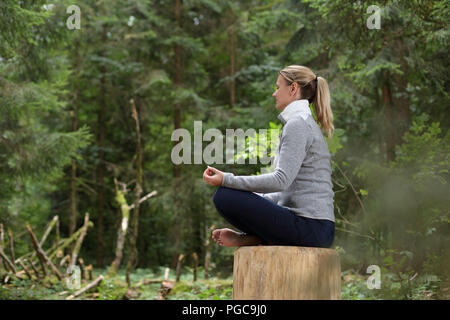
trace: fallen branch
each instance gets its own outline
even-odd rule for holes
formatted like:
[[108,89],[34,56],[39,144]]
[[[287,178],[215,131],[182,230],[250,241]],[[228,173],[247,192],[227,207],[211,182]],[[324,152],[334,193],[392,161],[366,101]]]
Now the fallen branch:
[[89,213],[86,212],[84,220],[84,222],[80,235],[72,252],[71,261],[70,259],[69,269],[71,269],[76,263],[78,254],[85,236],[87,232],[89,220]]
[[32,279],[32,277],[28,270],[25,266],[23,262],[20,259],[18,262],[19,264],[25,272],[25,273],[28,277],[31,281]]
[[13,234],[11,230],[11,229],[8,228],[8,234],[10,247],[11,261],[14,265],[16,267],[15,263],[15,259],[14,242]]
[[45,264],[49,265],[52,270],[60,281],[64,278],[63,277],[60,272],[47,256],[45,254],[38,242],[36,237],[32,231],[29,225],[27,223],[27,229],[30,235],[34,248],[37,252],[39,259],[40,260],[44,270],[44,275],[45,273]]
[[[9,259],[3,251],[4,250],[0,250],[0,257],[4,260],[11,270],[13,272],[14,276],[21,280],[23,280],[23,279],[17,271],[14,265]],[[8,274],[7,276],[4,283],[6,284],[8,280],[7,278],[9,277]]]
[[[20,260],[24,260],[26,258],[30,259],[30,260],[35,258],[36,254],[35,251],[31,251],[27,253],[18,258],[17,257],[15,261],[16,263]],[[52,247],[44,251],[47,256],[49,256],[49,253],[54,251],[58,246],[55,243]],[[61,246],[63,244],[64,240],[62,240],[58,242]],[[50,258],[51,259],[55,258],[54,257]]]
[[[156,195],[157,195],[157,191],[152,191],[152,192],[141,198],[138,202],[138,204],[140,204],[150,198]],[[134,204],[132,204],[129,208],[130,210],[134,208]]]
[[63,265],[67,262],[69,266],[70,264],[70,255],[66,255],[65,257],[61,259],[59,266],[62,267],[63,267]]
[[35,266],[34,267],[34,263],[33,261],[29,261],[29,265],[30,264],[32,268],[35,273],[36,277],[39,279],[40,277],[39,273]]
[[98,285],[103,279],[104,278],[101,274],[98,278],[83,288],[74,293],[74,294],[67,297],[66,300],[71,300],[84,293],[90,289]]
[[4,250],[0,248],[0,255],[2,259],[6,262],[6,264],[15,275],[17,273],[15,266],[6,255],[3,251]]
[[[83,231],[83,227],[85,226],[83,226],[75,232],[71,237],[65,240],[64,241],[61,246],[56,248],[49,256],[50,259],[53,259],[57,254],[59,250],[63,250],[64,249],[68,246],[74,241],[79,238],[80,233]],[[89,221],[88,226],[89,227],[93,227],[93,225],[94,225],[92,221]]]
[[50,222],[48,227],[44,233],[44,234],[39,244],[40,244],[41,248],[42,247],[44,243],[52,229],[56,224],[59,218],[58,215],[54,216],[51,222]]

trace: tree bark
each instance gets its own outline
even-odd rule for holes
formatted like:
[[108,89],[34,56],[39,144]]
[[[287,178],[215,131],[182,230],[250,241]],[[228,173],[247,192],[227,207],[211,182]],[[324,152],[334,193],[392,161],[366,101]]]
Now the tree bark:
[[176,269],[176,281],[177,283],[180,279],[182,266],[182,261],[184,257],[184,254],[180,254],[178,258],[178,261]]
[[193,256],[194,263],[193,274],[193,280],[194,282],[197,281],[197,275],[198,261],[198,257],[197,253],[194,252],[192,256]]
[[386,158],[387,162],[393,161],[395,158],[395,136],[393,120],[393,109],[391,92],[389,79],[386,73],[383,83],[382,91],[385,122],[385,134],[386,154]]
[[81,277],[83,279],[87,279],[85,272],[84,261],[82,258],[79,258],[78,261],[79,267],[80,265]]
[[29,225],[26,226],[28,231],[34,247],[37,252],[40,261],[45,275],[45,265],[47,264],[52,270],[60,281],[61,281],[63,277],[59,271],[54,265],[48,257],[47,257],[42,249],[39,244],[36,237],[32,231]]
[[[80,66],[79,57],[79,53],[80,41],[78,36],[75,42],[74,65],[74,76],[73,99],[72,122],[72,131],[74,132],[78,130],[78,107],[79,99],[78,78]],[[75,232],[76,224],[77,213],[76,200],[76,188],[77,166],[75,158],[72,158],[71,165],[70,193],[70,201],[69,224],[69,237]]]
[[[181,209],[179,197],[179,188],[181,173],[181,166],[174,164],[173,171],[173,197],[174,201],[173,230],[172,230],[174,249],[175,251],[172,257],[171,267],[174,268],[177,262],[177,256],[180,248],[181,232],[181,219],[178,219]],[[184,69],[182,56],[183,54],[183,47],[178,44],[174,44],[175,60],[175,68],[174,81],[176,89],[182,85]],[[174,12],[175,20],[175,24],[177,28],[182,29],[182,4],[181,0],[175,0]],[[181,106],[179,102],[176,102],[174,106],[174,130],[175,130],[181,127]],[[174,140],[174,146],[178,143]]]
[[29,279],[32,280],[32,277],[28,270],[24,264],[20,259],[18,262],[21,267],[24,271]]
[[204,269],[204,277],[205,279],[209,279],[209,274],[211,255],[212,249],[211,236],[211,232],[214,228],[216,226],[212,225],[211,226],[208,230],[206,226],[205,227],[206,231],[205,250]]
[[[11,261],[6,255],[3,251],[4,250],[0,249],[0,256],[3,260],[5,264],[5,266],[7,265],[11,271],[15,274],[17,271],[15,266]],[[5,268],[6,270],[6,267]]]
[[133,232],[130,243],[130,254],[127,266],[127,272],[126,276],[127,282],[129,286],[131,285],[130,278],[130,274],[134,269],[137,263],[137,247],[136,245],[138,236],[139,216],[139,210],[140,206],[139,203],[142,192],[142,185],[143,181],[142,172],[142,154],[141,139],[139,119],[135,104],[133,99],[129,102],[131,102],[132,114],[135,121],[136,129],[136,182],[134,202],[133,217]]
[[14,241],[13,234],[11,230],[11,229],[8,228],[8,233],[10,248],[10,252],[12,260],[11,259],[12,265],[13,263],[16,268],[15,262],[15,258],[14,243]]
[[54,216],[48,227],[44,233],[44,235],[42,237],[40,242],[39,243],[41,247],[42,247],[47,238],[50,233],[52,229],[57,223],[59,219],[58,215]]
[[[4,243],[4,239],[3,224],[0,223],[0,251],[3,250]],[[7,270],[6,262],[1,258],[3,257],[0,257],[0,261],[4,266],[5,270]]]
[[233,287],[233,299],[240,300],[333,300],[341,298],[341,273],[340,260],[336,251],[331,249],[288,246],[248,246],[237,249],[234,254]]
[[[40,275],[36,267],[35,267],[33,262],[31,261],[29,261],[29,263],[35,274],[36,278],[38,278],[39,280],[40,276]],[[27,261],[28,260],[24,260],[25,264]]]
[[[58,254],[58,251],[62,251],[63,250],[68,246],[78,239],[80,234],[83,230],[83,225],[81,228],[74,233],[71,237],[66,239],[60,246],[53,249],[49,255],[49,258],[52,259]],[[94,225],[93,224],[90,220],[88,223],[88,227],[92,227]]]
[[77,259],[77,257],[81,248],[82,243],[87,232],[89,221],[89,212],[85,214],[84,222],[80,235],[78,238],[74,248],[72,252],[71,259],[71,261],[68,268],[72,268],[76,263]]
[[230,23],[229,30],[229,45],[230,67],[230,76],[231,78],[229,82],[229,91],[230,105],[232,108],[235,104],[235,82],[234,78],[235,70],[235,43],[236,39],[234,23],[234,14],[233,10],[230,5],[229,12]]
[[126,201],[124,193],[119,189],[117,180],[114,178],[116,193],[115,199],[119,203],[122,216],[121,224],[118,231],[116,250],[115,254],[115,258],[109,268],[108,273],[109,276],[115,276],[119,268],[123,255],[123,250],[125,239],[126,234],[128,229],[129,219],[129,215],[130,209]]
[[[44,234],[41,239],[39,243],[40,246],[42,247],[44,243],[51,231],[53,227],[58,221],[59,217],[56,215],[51,221],[48,226],[44,233]],[[35,251],[31,254],[31,258],[29,259],[33,259],[35,257],[36,253],[36,251]]]
[[393,102],[395,106],[396,112],[395,120],[396,126],[396,145],[402,144],[402,138],[405,132],[409,129],[410,121],[410,105],[409,96],[407,90],[408,81],[407,76],[409,73],[407,62],[406,62],[404,57],[406,56],[405,50],[405,46],[402,39],[397,38],[395,42],[394,48],[402,74],[396,74],[392,77],[395,85],[395,89],[396,95],[393,96]]
[[[101,79],[100,84],[99,106],[98,113],[98,148],[99,146],[98,154],[97,177],[97,244],[97,256],[96,263],[99,268],[103,268],[104,262],[103,248],[104,244],[103,238],[104,220],[103,216],[104,204],[104,163],[105,127],[106,94],[106,68],[103,62],[100,66]],[[102,36],[102,43],[105,44],[107,39],[106,34],[106,25],[103,25]],[[105,56],[105,52],[101,52],[101,56]]]

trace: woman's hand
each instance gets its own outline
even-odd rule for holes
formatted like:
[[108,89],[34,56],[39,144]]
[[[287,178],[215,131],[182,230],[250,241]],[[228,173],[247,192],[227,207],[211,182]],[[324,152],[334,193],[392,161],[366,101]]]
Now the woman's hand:
[[222,185],[223,177],[224,173],[223,172],[212,167],[207,166],[209,167],[204,171],[203,176],[203,180],[208,184],[212,186],[220,186]]

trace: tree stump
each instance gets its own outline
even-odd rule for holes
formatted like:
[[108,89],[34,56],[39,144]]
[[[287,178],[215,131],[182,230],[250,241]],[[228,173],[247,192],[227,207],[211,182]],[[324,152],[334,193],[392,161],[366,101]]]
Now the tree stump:
[[341,297],[341,271],[339,255],[334,249],[289,246],[244,246],[236,250],[234,254],[234,266],[233,299],[238,300],[308,300],[313,299],[326,300],[330,299],[338,301]]

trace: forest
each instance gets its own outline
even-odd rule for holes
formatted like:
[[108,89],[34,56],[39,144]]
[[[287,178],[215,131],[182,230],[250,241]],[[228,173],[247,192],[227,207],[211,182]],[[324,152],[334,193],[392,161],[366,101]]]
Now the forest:
[[[273,154],[272,141],[258,130],[274,131],[281,128],[273,96],[279,70],[290,65],[305,65],[329,82],[335,129],[331,138],[324,134],[331,156],[336,232],[332,247],[341,259],[342,300],[448,300],[450,296],[450,153],[449,38],[450,4],[449,0],[380,0],[376,1],[322,0],[1,0],[0,11],[0,300],[123,300],[231,300],[233,288],[233,256],[236,248],[219,246],[210,239],[213,228],[230,226],[218,213],[212,200],[216,189],[201,179],[208,165],[236,175],[259,175],[271,169],[262,159]],[[203,161],[210,142],[203,134],[208,130],[223,133],[236,128],[255,129],[262,148],[253,149],[249,136],[232,160],[218,163]],[[180,164],[172,156],[179,142],[173,134],[178,128],[189,134],[191,147]],[[374,288],[367,285],[374,265],[379,272],[381,286]]]

